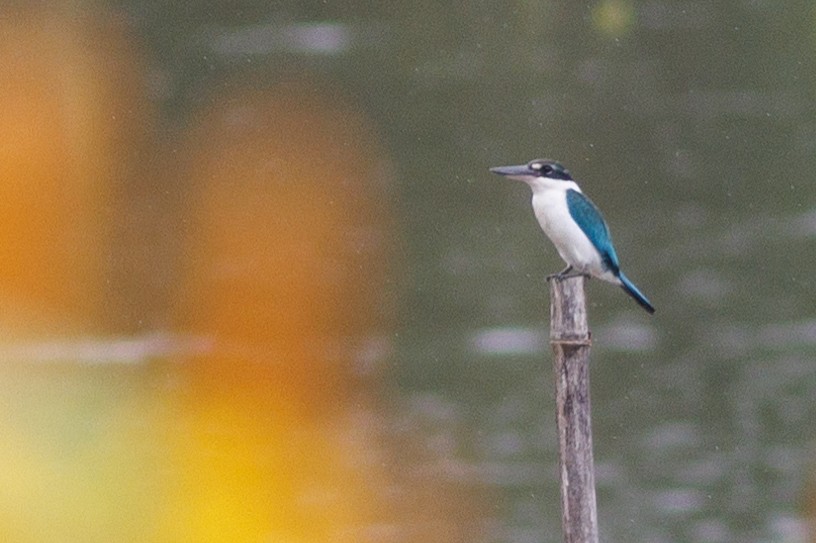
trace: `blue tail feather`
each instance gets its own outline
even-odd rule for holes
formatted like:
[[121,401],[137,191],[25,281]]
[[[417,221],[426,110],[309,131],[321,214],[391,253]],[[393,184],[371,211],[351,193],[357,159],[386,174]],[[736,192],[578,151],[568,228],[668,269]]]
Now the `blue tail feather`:
[[618,277],[621,282],[621,288],[649,313],[651,314],[655,313],[655,309],[645,295],[641,293],[639,289],[627,278],[623,272],[619,272]]

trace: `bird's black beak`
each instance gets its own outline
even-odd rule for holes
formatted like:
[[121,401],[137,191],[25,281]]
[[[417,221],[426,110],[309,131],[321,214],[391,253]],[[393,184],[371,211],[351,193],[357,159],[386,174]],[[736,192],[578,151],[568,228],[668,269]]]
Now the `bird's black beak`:
[[490,168],[491,172],[499,175],[513,177],[530,176],[531,174],[529,167],[525,164],[526,165],[503,166]]

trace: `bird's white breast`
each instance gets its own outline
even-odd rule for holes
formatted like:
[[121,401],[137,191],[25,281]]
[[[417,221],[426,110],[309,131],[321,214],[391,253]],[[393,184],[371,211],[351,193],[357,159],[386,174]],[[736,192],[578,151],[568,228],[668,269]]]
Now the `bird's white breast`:
[[532,204],[535,215],[542,229],[554,244],[559,254],[566,263],[573,266],[575,270],[606,279],[605,275],[610,275],[603,269],[600,255],[591,242],[571,216],[567,205],[566,194],[568,189],[581,191],[574,182],[560,181],[554,187],[552,181],[543,186],[530,183],[533,190]]

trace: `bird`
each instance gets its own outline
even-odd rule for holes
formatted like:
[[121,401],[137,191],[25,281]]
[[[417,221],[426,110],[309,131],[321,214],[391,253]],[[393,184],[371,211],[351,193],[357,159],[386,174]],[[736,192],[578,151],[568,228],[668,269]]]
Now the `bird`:
[[576,276],[595,277],[621,287],[636,302],[651,315],[656,311],[649,300],[622,271],[607,224],[597,206],[584,194],[567,169],[557,161],[546,159],[535,159],[525,164],[489,168],[492,173],[527,183],[532,190],[532,206],[539,225],[555,246],[559,254],[568,266],[563,270],[546,278],[559,280]]

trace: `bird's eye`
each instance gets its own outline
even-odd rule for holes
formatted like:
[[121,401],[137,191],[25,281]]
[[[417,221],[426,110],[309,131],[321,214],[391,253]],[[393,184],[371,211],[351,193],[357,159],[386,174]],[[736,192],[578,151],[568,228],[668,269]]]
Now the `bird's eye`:
[[551,166],[547,165],[544,165],[539,168],[541,172],[545,174],[549,174],[553,172],[553,170]]

